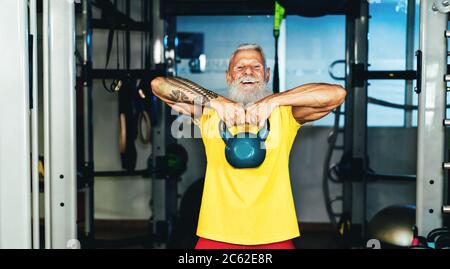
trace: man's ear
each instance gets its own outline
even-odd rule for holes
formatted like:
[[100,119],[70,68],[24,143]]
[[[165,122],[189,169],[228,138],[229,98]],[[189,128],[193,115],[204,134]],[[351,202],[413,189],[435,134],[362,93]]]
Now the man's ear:
[[270,78],[270,67],[267,67],[265,73],[265,78],[266,82],[269,82]]
[[228,84],[230,84],[232,80],[231,76],[228,70],[226,72],[225,70],[226,76],[226,80]]

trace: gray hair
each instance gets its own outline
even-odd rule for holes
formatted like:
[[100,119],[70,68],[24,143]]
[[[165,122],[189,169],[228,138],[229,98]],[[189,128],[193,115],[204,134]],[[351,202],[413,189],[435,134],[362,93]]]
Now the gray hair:
[[243,43],[245,44],[240,44],[231,55],[229,63],[228,70],[229,70],[232,60],[239,51],[246,50],[254,50],[260,53],[263,59],[263,65],[265,70],[266,68],[266,60],[265,55],[261,46],[257,44],[253,44]]

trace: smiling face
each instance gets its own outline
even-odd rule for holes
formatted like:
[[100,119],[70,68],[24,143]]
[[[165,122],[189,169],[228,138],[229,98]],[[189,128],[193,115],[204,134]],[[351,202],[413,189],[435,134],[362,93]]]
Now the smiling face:
[[256,50],[250,49],[238,51],[230,61],[229,68],[227,72],[227,80],[228,84],[237,83],[243,89],[250,89],[260,84],[268,82],[270,73],[268,69],[264,65],[264,59],[260,52]]
[[246,49],[244,50],[240,50],[236,52],[230,61],[229,69],[226,74],[227,82],[229,86],[229,95],[231,99],[238,102],[249,103],[254,102],[270,94],[267,90],[267,84],[269,80],[270,72],[269,68],[265,67],[264,59],[261,53],[254,49]]

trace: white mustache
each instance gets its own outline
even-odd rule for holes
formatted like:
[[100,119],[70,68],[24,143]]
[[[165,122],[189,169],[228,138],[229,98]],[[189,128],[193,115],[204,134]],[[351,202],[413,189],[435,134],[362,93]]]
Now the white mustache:
[[229,84],[228,94],[228,98],[238,103],[243,103],[241,104],[247,105],[255,102],[273,93],[267,88],[267,83],[263,81],[263,82],[254,85],[252,90],[242,90],[240,85],[239,85],[241,81],[247,81],[251,80],[255,81],[256,78],[250,76],[246,76],[238,80],[235,80],[233,83]]

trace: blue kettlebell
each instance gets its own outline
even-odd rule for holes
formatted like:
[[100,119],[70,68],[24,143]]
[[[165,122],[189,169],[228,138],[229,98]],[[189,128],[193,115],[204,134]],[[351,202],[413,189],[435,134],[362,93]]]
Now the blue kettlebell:
[[234,136],[228,130],[225,123],[221,120],[219,123],[219,132],[225,144],[225,155],[229,164],[235,168],[255,168],[261,165],[266,156],[265,141],[270,131],[270,122],[267,120],[264,126],[260,129],[256,135],[249,132],[243,132],[239,133]]

